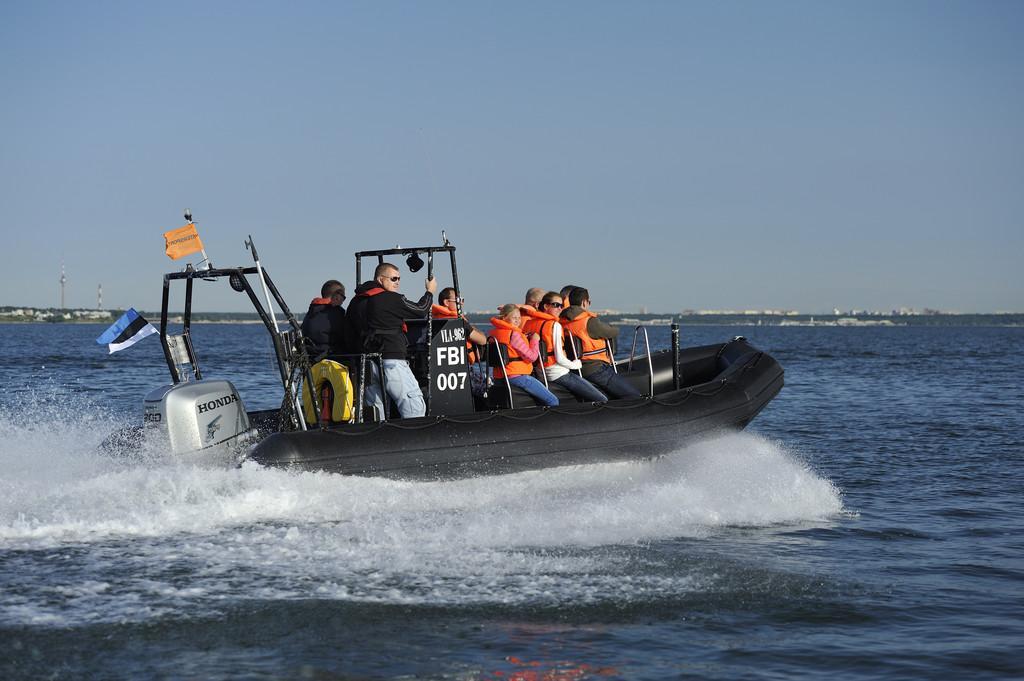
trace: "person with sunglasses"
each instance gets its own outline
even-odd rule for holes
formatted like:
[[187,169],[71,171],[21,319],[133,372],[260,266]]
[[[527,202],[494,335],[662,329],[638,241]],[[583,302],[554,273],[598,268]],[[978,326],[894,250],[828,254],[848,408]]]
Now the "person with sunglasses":
[[[426,318],[430,310],[437,285],[433,277],[425,279],[425,294],[416,302],[410,301],[399,292],[401,277],[397,266],[385,262],[377,266],[374,275],[377,286],[366,292],[365,315],[366,330],[362,345],[365,351],[381,353],[387,393],[394,401],[402,418],[425,416],[426,407],[420,387],[409,365],[407,357],[408,340],[404,330],[405,319]],[[383,407],[383,397],[375,369],[367,387],[367,402]]]
[[558,318],[563,309],[562,294],[553,291],[544,294],[535,312],[523,323],[523,334],[538,334],[543,348],[542,360],[546,377],[549,383],[561,386],[577,397],[589,402],[607,402],[607,396],[591,383],[572,371],[581,371],[582,364],[580,360],[571,360],[565,355],[563,347],[563,330]]

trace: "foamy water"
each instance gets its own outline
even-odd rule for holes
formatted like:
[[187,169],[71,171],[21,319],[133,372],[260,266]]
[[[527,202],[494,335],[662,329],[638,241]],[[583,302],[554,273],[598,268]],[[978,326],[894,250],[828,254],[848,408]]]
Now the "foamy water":
[[[843,510],[838,490],[780,444],[752,435],[738,434],[699,444],[652,462],[603,464],[449,482],[420,483],[263,469],[251,463],[234,470],[181,465],[156,452],[138,452],[128,459],[113,459],[96,451],[98,443],[118,425],[112,418],[88,416],[43,427],[7,412],[0,421],[2,484],[0,499],[0,547],[15,555],[0,620],[7,623],[65,624],[81,621],[138,621],[155,617],[203,615],[240,599],[345,599],[377,602],[443,604],[626,601],[704,588],[716,577],[698,571],[636,570],[646,544],[677,538],[699,538],[724,527],[826,522]],[[40,583],[18,576],[33,573],[44,558],[49,566],[48,578]],[[55,571],[54,556],[71,556]]]
[[[408,483],[245,468],[204,470],[169,462],[161,451],[134,451],[125,459],[97,455],[95,446],[126,421],[141,420],[141,395],[168,377],[157,343],[109,356],[92,341],[103,329],[77,325],[0,325],[0,632],[0,676],[6,678],[515,678],[733,679],[752,676],[862,679],[1021,678],[1021,537],[1022,440],[1021,329],[697,327],[684,330],[687,345],[712,344],[741,332],[783,362],[788,385],[753,424],[774,439],[742,434],[690,447],[653,462],[594,466],[444,483]],[[195,331],[210,377],[221,357],[249,407],[272,406],[280,390],[263,329],[248,325],[203,325]],[[652,344],[667,348],[668,329],[653,328]]]

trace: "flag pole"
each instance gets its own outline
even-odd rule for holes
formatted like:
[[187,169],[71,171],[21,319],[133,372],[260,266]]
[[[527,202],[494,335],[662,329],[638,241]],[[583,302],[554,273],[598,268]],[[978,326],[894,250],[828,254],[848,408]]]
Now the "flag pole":
[[[205,251],[205,247],[201,245],[200,250],[203,257],[203,262],[205,262],[205,267],[202,269],[212,269],[212,264],[209,259]],[[187,222],[187,225],[194,225],[191,212],[189,208],[185,208],[184,216]]]

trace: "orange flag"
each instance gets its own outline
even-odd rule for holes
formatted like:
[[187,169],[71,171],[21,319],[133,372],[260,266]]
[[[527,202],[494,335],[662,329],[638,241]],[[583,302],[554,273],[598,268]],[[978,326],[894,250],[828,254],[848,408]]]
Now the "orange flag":
[[171,230],[164,233],[166,255],[172,259],[178,259],[185,256],[203,250],[203,245],[193,223],[180,228]]

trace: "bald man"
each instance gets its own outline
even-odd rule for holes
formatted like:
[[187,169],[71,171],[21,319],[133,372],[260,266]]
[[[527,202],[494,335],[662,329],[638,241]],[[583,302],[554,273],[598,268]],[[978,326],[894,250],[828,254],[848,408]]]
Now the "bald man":
[[519,306],[521,319],[521,328],[530,319],[535,316],[541,301],[546,291],[541,288],[534,287],[527,290],[524,299],[524,304]]

